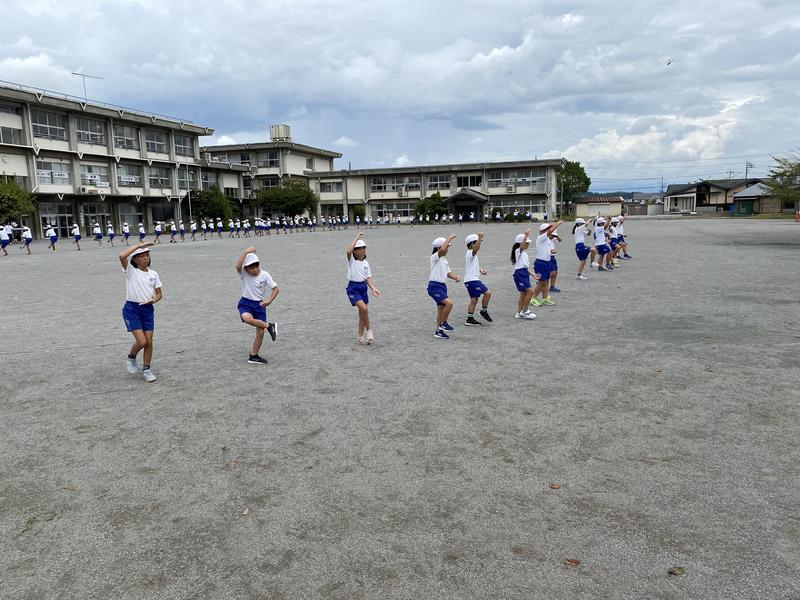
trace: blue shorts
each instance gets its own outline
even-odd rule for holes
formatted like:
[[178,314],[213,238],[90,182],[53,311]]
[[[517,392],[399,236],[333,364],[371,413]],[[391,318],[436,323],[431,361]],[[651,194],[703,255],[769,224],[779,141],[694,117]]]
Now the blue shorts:
[[32,238],[23,238],[23,241],[26,246],[30,245],[32,241]]
[[597,245],[596,248],[598,252],[601,256],[605,255],[611,252],[611,249],[608,244],[603,244],[601,245]]
[[144,239],[146,234],[144,233],[139,233],[139,237],[140,241]]
[[616,247],[618,246],[619,242],[618,243],[618,238],[611,238],[610,241],[610,246],[612,250],[617,248]]
[[622,234],[618,235],[618,242],[621,243],[625,243],[625,240],[624,235],[620,235]]
[[95,234],[96,241],[97,240],[101,240],[103,236],[102,234]]
[[240,299],[237,307],[241,318],[244,313],[248,313],[255,319],[266,321],[267,318],[266,309],[260,305],[260,302],[242,297]]
[[366,282],[359,282],[349,281],[346,289],[348,297],[352,306],[355,306],[358,301],[362,301],[366,304],[369,304],[368,290],[368,286]]
[[555,256],[551,256],[550,262],[551,266],[551,274],[554,273],[558,271],[558,267],[557,260]]
[[130,234],[129,232],[124,232],[126,233],[123,233],[124,238],[127,240]]
[[527,290],[531,288],[530,274],[527,268],[522,268],[514,270],[513,277],[517,290],[521,292]]
[[81,239],[81,235],[77,234],[79,235],[75,235],[74,238],[75,241],[79,241]]
[[181,228],[179,231],[180,234],[183,235],[185,234],[185,229]]
[[108,234],[109,239],[112,240],[114,239],[115,235],[115,234],[111,233],[113,234]]
[[534,272],[540,276],[540,280],[544,282],[545,281],[549,280],[550,276],[553,271],[553,263],[549,260],[545,260],[537,259],[534,263]]
[[159,238],[162,232],[155,232],[155,237],[158,238]]
[[577,243],[575,247],[576,254],[579,260],[582,261],[586,259],[589,255],[591,249],[583,243]]
[[430,281],[428,282],[427,291],[428,295],[439,305],[443,303],[448,297],[447,285],[440,282]]
[[50,238],[49,238],[52,244],[55,244],[58,240],[58,236],[50,236]]
[[482,281],[478,280],[472,280],[474,281],[469,281],[464,284],[467,290],[468,294],[470,298],[477,298],[479,297],[488,291],[487,287]]
[[127,301],[122,310],[123,319],[129,332],[137,330],[150,331],[154,331],[154,307],[152,304],[144,305],[139,305],[137,302]]
[[0,247],[4,248],[10,244],[9,240],[0,240]]

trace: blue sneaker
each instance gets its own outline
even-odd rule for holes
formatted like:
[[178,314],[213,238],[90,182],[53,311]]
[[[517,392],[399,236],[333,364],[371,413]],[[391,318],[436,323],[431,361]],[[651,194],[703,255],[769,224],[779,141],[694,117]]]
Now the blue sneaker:
[[558,293],[561,292],[560,288],[554,287],[556,286],[552,286],[548,289],[552,292]]
[[440,324],[440,329],[444,330],[445,331],[452,331],[455,329],[447,322],[442,322],[444,323]]
[[440,328],[435,331],[434,336],[435,337],[439,339],[449,339],[449,336]]
[[599,267],[597,270],[600,272],[605,272],[607,269],[603,267]]

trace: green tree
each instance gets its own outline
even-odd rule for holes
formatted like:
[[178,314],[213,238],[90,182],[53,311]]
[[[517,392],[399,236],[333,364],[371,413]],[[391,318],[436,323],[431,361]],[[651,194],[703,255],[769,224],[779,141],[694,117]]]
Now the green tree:
[[413,211],[416,216],[425,216],[429,215],[432,219],[437,212],[440,216],[445,214],[447,209],[445,204],[439,192],[435,192],[434,194],[418,202],[414,206]]
[[315,194],[304,181],[288,179],[282,182],[279,187],[263,190],[258,194],[256,202],[269,214],[281,214],[287,216],[299,215],[307,211],[311,214],[315,213],[318,200]]
[[20,222],[22,216],[28,215],[32,215],[35,209],[33,199],[33,195],[18,186],[14,180],[6,177],[0,177],[0,225],[12,221]]
[[796,210],[800,210],[800,152],[794,155],[782,156],[773,156],[776,165],[769,171],[770,180],[768,184],[771,189],[771,195],[782,203],[793,202]]
[[197,207],[197,212],[204,217],[222,218],[225,222],[232,216],[233,212],[229,200],[217,186],[211,186],[209,189],[192,196]]
[[583,166],[577,161],[565,161],[564,169],[559,172],[557,178],[557,184],[561,202],[565,205],[572,202],[575,194],[587,192],[591,184],[591,180],[588,176]]

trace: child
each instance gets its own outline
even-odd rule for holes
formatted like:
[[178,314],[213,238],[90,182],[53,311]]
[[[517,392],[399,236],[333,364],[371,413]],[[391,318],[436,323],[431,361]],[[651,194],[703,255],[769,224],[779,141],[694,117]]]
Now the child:
[[156,221],[154,229],[155,233],[155,239],[154,244],[161,244],[160,239],[160,238],[162,231],[162,225],[160,221]]
[[[606,223],[605,219],[600,215],[595,221],[594,237],[597,251],[600,256],[598,263],[598,272],[604,272],[608,270],[613,270],[610,260],[611,249],[607,243],[606,245],[606,230],[605,232]],[[604,262],[605,261],[606,267],[604,267]]]
[[185,242],[185,226],[183,221],[179,219],[179,225],[178,229],[181,243]]
[[228,238],[233,238],[234,236],[234,223],[233,219],[229,219],[227,227],[228,227]]
[[55,244],[58,240],[58,236],[56,234],[54,227],[49,223],[46,228],[45,236],[49,238],[50,242],[49,248],[54,252],[56,252]]
[[4,226],[0,225],[0,248],[5,256],[9,256],[7,251],[6,248],[9,245],[10,241],[9,235],[8,235]]
[[536,315],[530,311],[529,305],[533,292],[530,279],[532,274],[527,251],[529,240],[530,228],[522,234],[517,235],[511,251],[510,259],[514,267],[513,279],[519,294],[517,305],[517,310],[514,316],[515,319],[520,319],[531,320],[536,318]]
[[153,353],[154,313],[153,305],[162,299],[162,285],[158,274],[150,268],[151,260],[149,248],[155,244],[153,242],[135,244],[119,254],[119,259],[126,276],[126,301],[122,313],[127,330],[134,336],[134,343],[127,357],[127,369],[130,374],[138,374],[137,357],[140,350],[144,350],[142,374],[146,383],[157,380],[150,367]]
[[551,229],[548,234],[548,238],[551,255],[550,259],[551,263],[551,268],[549,290],[551,292],[560,293],[561,289],[556,286],[558,271],[558,266],[556,256],[557,251],[555,245],[555,240],[560,241],[562,240],[555,229]]
[[363,233],[359,232],[356,238],[346,249],[346,256],[348,264],[348,277],[347,294],[352,306],[357,306],[359,315],[357,343],[371,345],[374,341],[374,335],[369,325],[368,305],[369,301],[368,288],[376,297],[380,295],[380,291],[374,286],[370,266],[366,259],[366,242],[362,239]]
[[101,227],[98,222],[94,222],[92,226],[92,231],[98,244],[98,247],[102,247],[102,241],[103,235]]
[[216,223],[216,227],[219,240],[220,239],[222,238],[223,224],[222,219],[218,216]]
[[196,242],[197,225],[196,221],[193,218],[190,222],[191,240]]
[[583,218],[577,218],[574,225],[573,230],[575,241],[575,250],[579,261],[579,265],[576,280],[586,280],[587,278],[582,274],[586,265],[587,257],[591,256],[590,263],[594,263],[597,252],[594,247],[590,248],[585,245],[585,236],[592,233],[590,229]]
[[633,257],[627,253],[627,242],[624,235],[624,229],[623,225],[624,221],[624,217],[622,214],[619,218],[619,222],[617,228],[618,238],[620,246],[621,244],[624,259],[629,259]]
[[168,243],[177,243],[175,239],[175,236],[177,232],[177,228],[175,223],[173,219],[170,222],[170,242]]
[[611,217],[608,230],[609,238],[609,244],[611,248],[611,262],[614,267],[619,267],[619,262],[617,256],[621,248],[619,244],[617,228],[618,222],[618,217]]
[[130,246],[129,245],[128,239],[130,234],[130,229],[129,225],[125,222],[123,222],[122,226],[122,230],[126,246]]
[[71,234],[73,237],[73,244],[76,245],[78,251],[82,250],[79,243],[81,238],[80,228],[77,223],[73,223],[71,230]]
[[[237,306],[242,322],[257,328],[248,363],[253,364],[267,364],[267,361],[258,354],[263,341],[264,332],[265,328],[274,342],[277,336],[277,323],[267,323],[266,307],[272,303],[279,293],[279,289],[269,273],[260,268],[260,262],[255,253],[255,247],[248,247],[240,256],[235,266],[242,280],[242,295]],[[272,290],[270,297],[266,300],[266,291],[268,287]]]
[[139,222],[137,228],[138,226],[138,234],[140,242],[139,243],[143,242],[146,235],[145,229],[143,223]]
[[460,281],[460,277],[452,273],[445,257],[452,242],[457,237],[451,234],[447,239],[443,237],[436,238],[432,243],[432,253],[430,259],[430,274],[427,289],[428,295],[437,303],[437,322],[434,336],[438,339],[450,339],[445,331],[453,331],[453,327],[446,321],[453,307],[453,302],[448,296],[446,283],[448,278],[456,282]]
[[479,298],[483,296],[480,314],[484,320],[491,323],[492,319],[488,312],[488,306],[492,293],[481,280],[479,276],[488,274],[480,266],[477,254],[485,237],[484,232],[468,235],[465,240],[467,245],[466,260],[464,275],[464,281],[470,300],[467,317],[464,325],[471,326],[482,325],[473,317]]
[[27,251],[27,254],[31,254],[30,245],[32,241],[32,234],[30,229],[28,226],[24,225],[21,232],[22,236],[23,245],[21,249],[24,247]]
[[107,235],[109,239],[110,247],[114,247],[113,241],[115,236],[115,232],[113,226],[113,225],[110,221],[107,226]]
[[[540,235],[536,239],[536,252],[534,264],[534,276],[538,278],[537,285],[530,303],[534,306],[551,306],[555,304],[549,293],[551,272],[553,268],[551,246],[552,243],[548,234],[562,224],[563,220],[549,226],[547,223],[542,223],[539,228]],[[541,300],[537,299],[539,295],[543,296]]]

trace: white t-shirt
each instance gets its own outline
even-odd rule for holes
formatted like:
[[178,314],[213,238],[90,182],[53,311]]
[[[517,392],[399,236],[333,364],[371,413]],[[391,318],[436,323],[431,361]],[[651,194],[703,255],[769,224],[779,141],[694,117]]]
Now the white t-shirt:
[[177,231],[177,228],[175,224],[173,223],[171,223],[170,226],[170,231],[174,233],[175,232]]
[[26,239],[32,239],[32,234],[29,228],[27,227],[23,227],[22,230],[22,237]]
[[515,270],[522,269],[529,269],[530,265],[527,250],[523,250],[519,247],[515,252],[515,256],[516,258],[514,268]]
[[575,234],[574,232],[575,240],[576,245],[580,243],[585,244],[585,238],[586,234],[590,233],[590,229],[583,224],[575,229]]
[[356,260],[352,255],[348,262],[348,280],[355,282],[364,282],[368,278],[372,277],[370,266],[367,260]]
[[262,269],[258,276],[252,277],[243,267],[240,275],[242,282],[242,297],[256,301],[261,301],[265,299],[267,288],[272,289],[278,286],[269,273]]
[[541,235],[537,236],[535,244],[536,246],[536,254],[535,256],[536,260],[540,260],[549,261],[551,256],[551,241],[546,233]]
[[0,227],[0,240],[7,241],[9,240],[9,236],[6,232],[6,231],[5,227]]
[[145,229],[143,225],[139,225],[138,228],[139,233],[145,233]]
[[620,223],[617,228],[617,232],[619,236],[624,236],[624,229],[623,224]]
[[447,283],[447,276],[451,271],[448,262],[444,256],[440,257],[438,252],[432,252],[430,259],[430,274],[429,281],[444,283]]
[[551,257],[554,253],[553,252],[554,249],[555,251],[555,240],[552,238],[548,237],[549,246]]
[[157,272],[151,269],[144,271],[135,267],[129,257],[127,268],[124,270],[126,275],[126,300],[132,302],[141,303],[149,301],[154,295],[156,289],[163,287]]
[[130,231],[129,227],[126,223],[126,225],[123,225],[122,230],[123,233],[129,233]]
[[596,226],[594,235],[596,244],[598,245],[602,245],[606,243],[605,231],[603,226]]
[[480,280],[480,269],[478,255],[473,253],[471,249],[466,251],[466,261],[463,282],[477,281]]
[[76,235],[80,235],[80,229],[78,225],[76,224],[72,227],[71,231],[71,235],[76,236]]
[[48,226],[46,231],[45,236],[48,237],[54,236],[56,235],[55,231],[52,226]]
[[112,225],[109,224],[107,227],[107,233],[110,234],[114,234],[114,230]]
[[155,228],[155,232],[160,233],[161,233],[162,230],[161,225],[160,223],[156,223]]
[[618,237],[618,231],[616,226],[612,225],[609,228],[609,234],[611,239],[617,239]]

